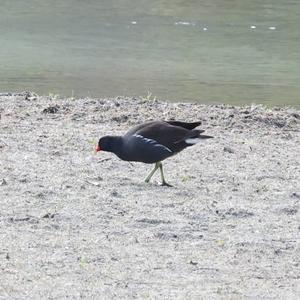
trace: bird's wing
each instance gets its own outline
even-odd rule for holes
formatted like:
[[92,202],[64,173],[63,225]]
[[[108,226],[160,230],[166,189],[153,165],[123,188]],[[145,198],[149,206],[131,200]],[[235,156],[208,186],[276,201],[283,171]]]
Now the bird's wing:
[[185,129],[181,127],[171,125],[166,122],[156,122],[148,125],[139,130],[135,133],[145,138],[155,140],[159,144],[163,145],[169,149],[174,153],[182,150],[176,142],[182,139],[189,134],[190,130]]
[[135,126],[128,131],[125,135],[126,136],[130,136],[141,130],[146,127],[150,126],[150,125],[155,123],[155,121],[150,121],[142,124],[138,124],[140,125]]
[[173,126],[176,126],[181,127],[186,129],[191,130],[197,127],[202,123],[201,121],[189,123],[185,122],[177,121],[167,121],[167,123]]
[[145,147],[146,148],[153,150],[158,150],[167,154],[168,154],[172,153],[171,149],[170,149],[166,146],[153,139],[147,138],[139,134],[134,134],[133,137],[138,140],[138,143],[143,144]]
[[153,139],[145,137],[139,134],[133,134],[126,140],[126,144],[127,156],[128,160],[134,161],[138,161],[148,163],[152,163],[163,160],[168,157],[174,154],[172,150],[166,146]]

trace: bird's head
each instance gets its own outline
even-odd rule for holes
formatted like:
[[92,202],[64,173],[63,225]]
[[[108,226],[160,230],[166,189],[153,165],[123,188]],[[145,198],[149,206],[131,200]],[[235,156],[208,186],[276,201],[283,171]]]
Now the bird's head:
[[107,151],[112,152],[114,142],[115,138],[116,137],[110,136],[105,136],[101,138],[100,137],[96,150],[96,152],[103,151]]

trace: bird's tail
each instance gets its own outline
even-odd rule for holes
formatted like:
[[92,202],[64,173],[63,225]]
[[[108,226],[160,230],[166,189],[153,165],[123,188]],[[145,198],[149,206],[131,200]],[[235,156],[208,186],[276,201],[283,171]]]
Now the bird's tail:
[[212,136],[208,135],[204,135],[200,134],[199,137],[201,139],[206,139],[215,138]]
[[205,131],[203,130],[191,130],[185,137],[175,143],[183,142],[183,140],[186,144],[191,145],[195,144],[199,142],[204,139],[208,139],[213,138],[213,136],[205,135],[201,134]]
[[190,138],[188,138],[184,140],[186,144],[192,145],[201,142],[201,140],[206,139],[213,138],[212,136],[204,135],[199,135],[198,137]]

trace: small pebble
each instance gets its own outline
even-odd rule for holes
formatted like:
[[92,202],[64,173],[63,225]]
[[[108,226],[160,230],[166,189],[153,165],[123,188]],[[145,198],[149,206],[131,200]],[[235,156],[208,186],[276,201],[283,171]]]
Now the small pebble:
[[7,185],[7,181],[5,179],[1,179],[3,180],[0,180],[0,186],[2,186]]
[[56,214],[54,213],[47,213],[41,217],[44,218],[49,218],[53,219],[54,218]]
[[292,193],[292,197],[300,198],[300,193],[294,192]]
[[121,195],[116,191],[112,191],[111,194],[111,196],[119,198],[123,196]]
[[42,112],[42,113],[47,114],[54,114],[58,112],[59,108],[59,106],[52,106],[45,108]]
[[224,147],[223,151],[225,152],[232,153],[230,154],[234,153],[234,150],[232,148],[225,146],[227,147]]

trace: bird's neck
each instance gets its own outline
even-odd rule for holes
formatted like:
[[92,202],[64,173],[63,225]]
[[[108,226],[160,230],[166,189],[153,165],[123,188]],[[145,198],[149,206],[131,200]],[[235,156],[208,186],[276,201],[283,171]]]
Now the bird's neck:
[[122,152],[123,146],[123,140],[121,136],[115,136],[113,137],[112,137],[110,145],[110,149],[108,151],[113,153],[117,155],[118,156],[120,156]]

